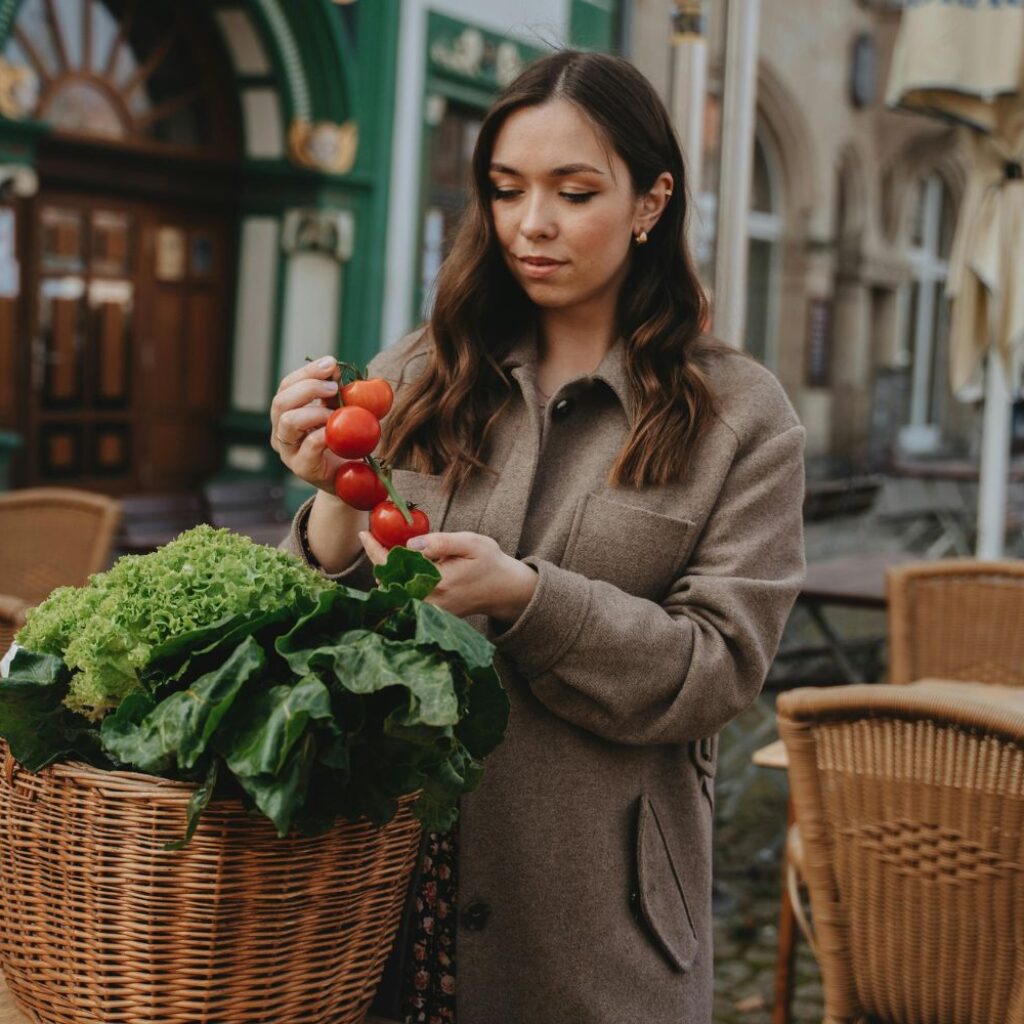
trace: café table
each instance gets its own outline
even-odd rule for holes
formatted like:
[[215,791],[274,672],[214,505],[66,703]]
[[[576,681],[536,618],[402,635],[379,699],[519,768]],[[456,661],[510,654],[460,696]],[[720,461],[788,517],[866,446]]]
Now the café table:
[[[790,1024],[796,935],[796,917],[785,885],[786,871],[784,863],[782,889],[780,898],[777,953],[772,1024]],[[1024,687],[1012,687],[966,681],[937,679],[922,679],[909,684],[916,690],[940,698],[956,697],[1024,714]],[[789,765],[787,753],[783,740],[779,739],[755,752],[751,759],[758,766],[776,770],[787,770]],[[788,805],[787,834],[794,821],[793,806],[791,800]],[[891,684],[876,684],[881,688]]]
[[[853,683],[866,681],[852,662],[848,648],[849,642],[831,620],[828,613],[828,608],[843,608],[884,610],[887,603],[885,576],[889,568],[921,559],[902,551],[890,551],[854,555],[808,562],[804,583],[796,604],[804,610],[816,628],[833,659],[843,682]],[[784,650],[779,655],[786,657],[795,652]]]

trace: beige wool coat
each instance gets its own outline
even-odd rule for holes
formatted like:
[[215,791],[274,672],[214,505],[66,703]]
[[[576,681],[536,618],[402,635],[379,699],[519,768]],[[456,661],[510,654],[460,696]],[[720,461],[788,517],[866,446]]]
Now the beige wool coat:
[[[737,354],[710,354],[706,368],[719,408],[684,480],[639,491],[609,486],[605,478],[628,434],[632,406],[620,340],[592,374],[564,384],[541,413],[535,391],[536,345],[530,336],[502,359],[520,388],[494,435],[487,461],[497,474],[479,475],[450,497],[436,477],[395,469],[398,491],[427,510],[434,531],[475,531],[493,537],[505,552],[529,563],[540,576],[534,596],[519,618],[503,631],[483,615],[469,620],[496,644],[496,665],[513,707],[506,741],[487,759],[483,784],[461,802],[456,963],[457,1024],[710,1024],[712,1003],[711,852],[717,733],[756,698],[803,578],[803,429],[777,380],[757,362]],[[369,369],[400,387],[422,369],[426,340],[419,332],[377,355]],[[364,589],[374,585],[371,565],[364,556],[334,578]],[[300,537],[309,502],[300,509],[285,547],[305,558]]]

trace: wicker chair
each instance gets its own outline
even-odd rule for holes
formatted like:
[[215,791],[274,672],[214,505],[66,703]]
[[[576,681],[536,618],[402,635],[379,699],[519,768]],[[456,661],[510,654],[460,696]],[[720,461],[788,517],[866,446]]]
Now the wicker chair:
[[901,684],[924,678],[941,678],[1024,687],[1024,562],[957,560],[910,564],[888,570],[887,578],[890,663],[889,682]]
[[[889,682],[904,685],[927,677],[1024,687],[1024,563],[1017,561],[984,562],[967,559],[950,559],[938,561],[911,563],[887,569]],[[799,825],[794,824],[786,831],[785,884],[797,923],[818,958],[819,952],[800,897],[805,885],[804,846]]]
[[120,517],[120,502],[106,496],[80,490],[57,488],[31,488],[0,494],[0,589],[30,606],[38,604],[57,586],[85,584],[90,574],[106,568]]
[[788,750],[792,796],[802,832],[805,880],[809,890],[824,991],[826,1024],[1024,1024],[1024,716],[979,703],[923,694],[914,689],[864,686],[795,690],[778,697],[779,729]]

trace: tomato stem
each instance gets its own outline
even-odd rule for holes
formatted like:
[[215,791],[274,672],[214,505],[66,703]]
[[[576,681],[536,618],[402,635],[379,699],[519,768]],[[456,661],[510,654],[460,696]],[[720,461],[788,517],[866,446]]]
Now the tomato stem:
[[371,454],[364,459],[377,476],[387,491],[391,500],[399,510],[407,523],[411,525],[413,520],[407,504],[394,488],[389,475],[383,472],[378,461]]
[[357,365],[344,361],[339,360],[337,364],[341,373],[340,375],[343,379],[345,370],[352,372],[354,380],[360,380],[365,379],[364,373]]

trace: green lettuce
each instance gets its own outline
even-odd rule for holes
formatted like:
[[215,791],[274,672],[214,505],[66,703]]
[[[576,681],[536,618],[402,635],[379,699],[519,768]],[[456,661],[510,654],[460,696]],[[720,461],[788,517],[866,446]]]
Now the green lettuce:
[[59,655],[71,671],[65,706],[97,721],[116,707],[125,696],[141,688],[140,672],[150,663],[156,650],[173,638],[204,628],[216,631],[233,618],[247,614],[314,605],[318,595],[331,584],[293,556],[226,530],[202,525],[185,532],[150,555],[121,557],[109,571],[93,575],[85,587],[57,589],[38,607],[28,612],[27,623],[15,637],[19,645],[35,652]]
[[428,828],[446,829],[455,821],[459,797],[480,784],[483,760],[503,738],[510,706],[493,665],[493,646],[467,623],[426,601],[441,575],[420,553],[393,548],[385,565],[375,568],[378,586],[366,593],[330,582],[282,553],[202,526],[152,555],[123,560],[82,588],[57,592],[36,611],[21,634],[9,678],[0,682],[0,732],[17,760],[32,772],[61,757],[189,781],[197,785],[177,849],[190,840],[208,803],[218,794],[234,796],[272,821],[281,836],[293,829],[313,836],[342,818],[384,824],[395,814],[400,796],[420,792],[414,811]]

